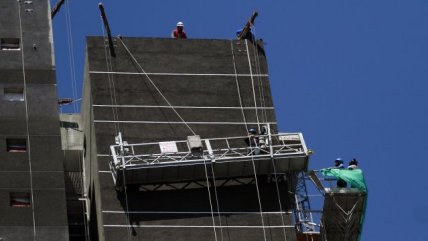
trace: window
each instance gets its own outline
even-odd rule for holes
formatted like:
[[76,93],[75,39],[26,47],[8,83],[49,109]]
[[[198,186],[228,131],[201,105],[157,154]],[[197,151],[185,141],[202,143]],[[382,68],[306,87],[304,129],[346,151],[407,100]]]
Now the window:
[[0,40],[0,49],[3,50],[20,50],[20,39],[18,38],[3,38],[1,39]]
[[73,122],[61,121],[60,122],[60,126],[63,128],[65,128],[78,129],[79,127],[78,123]]
[[6,139],[7,148],[7,152],[25,152],[27,151],[26,144],[26,140],[25,138],[23,139]]
[[13,207],[31,207],[31,194],[28,192],[13,192],[11,193],[10,194],[10,206]]
[[11,87],[9,88],[4,88],[4,95],[3,99],[9,101],[24,101],[24,92],[23,88],[19,87]]

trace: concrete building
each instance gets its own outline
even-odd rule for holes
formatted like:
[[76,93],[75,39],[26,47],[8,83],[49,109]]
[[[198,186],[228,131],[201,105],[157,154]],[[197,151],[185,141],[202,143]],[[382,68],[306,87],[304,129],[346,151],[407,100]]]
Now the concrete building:
[[48,241],[69,240],[67,222],[66,200],[65,196],[63,162],[63,154],[61,147],[57,101],[55,71],[49,1],[29,1],[1,0],[0,5],[0,239],[4,241],[18,240],[23,241]]
[[[266,58],[262,41],[236,40],[143,38],[115,38],[109,42],[105,37],[88,37],[81,113],[58,115],[58,104],[71,103],[71,99],[57,99],[49,0],[29,1],[2,0],[0,7],[0,241],[95,241],[148,240],[159,241],[242,240],[255,241],[358,240],[361,234],[367,200],[367,190],[362,173],[354,179],[349,179],[350,188],[331,186],[331,179],[320,178],[317,172],[306,172],[310,153],[301,133],[279,133],[271,93]],[[324,200],[323,210],[312,210],[306,185],[310,178]],[[332,173],[340,174],[337,169],[327,169]]]
[[89,240],[89,234],[86,215],[86,205],[83,186],[83,135],[82,124],[80,114],[74,113],[62,113],[60,116],[61,138],[62,136],[62,148],[64,155],[64,167],[65,185],[67,204],[67,215],[70,241]]
[[[114,39],[116,57],[110,56],[104,37],[87,37],[86,66],[82,110],[86,178],[92,238],[103,241],[130,240],[296,240],[293,210],[296,173],[307,168],[308,153],[301,133],[278,134],[268,75],[267,65],[262,42],[253,42],[246,40],[224,40],[133,38]],[[255,147],[247,136],[250,128],[254,128],[259,136]]]

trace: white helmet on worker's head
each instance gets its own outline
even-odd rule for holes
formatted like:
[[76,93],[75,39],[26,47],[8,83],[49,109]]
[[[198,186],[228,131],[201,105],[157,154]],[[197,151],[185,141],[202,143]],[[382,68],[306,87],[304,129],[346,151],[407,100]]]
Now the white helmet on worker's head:
[[181,21],[177,23],[177,27],[184,27],[183,21],[182,23]]

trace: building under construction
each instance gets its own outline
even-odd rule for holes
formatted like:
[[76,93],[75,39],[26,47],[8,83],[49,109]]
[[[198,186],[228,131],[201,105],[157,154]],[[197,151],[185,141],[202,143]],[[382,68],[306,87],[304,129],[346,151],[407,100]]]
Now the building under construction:
[[[220,40],[216,39],[180,39],[113,37],[109,36],[87,37],[84,83],[80,113],[58,115],[57,106],[73,100],[58,99],[56,95],[55,67],[52,58],[51,10],[47,1],[23,1],[7,0],[0,3],[1,46],[0,57],[1,116],[2,156],[0,163],[1,182],[0,211],[0,240],[91,240],[98,241],[141,240],[211,240],[215,241],[238,240],[291,241],[296,240],[355,241],[360,238],[366,193],[356,188],[329,188],[328,179],[308,171],[310,152],[301,133],[283,133],[278,130],[269,82],[269,76],[263,42],[255,39]],[[311,208],[306,181],[316,185],[325,202],[318,211]],[[105,27],[109,34],[108,24],[103,13]]]

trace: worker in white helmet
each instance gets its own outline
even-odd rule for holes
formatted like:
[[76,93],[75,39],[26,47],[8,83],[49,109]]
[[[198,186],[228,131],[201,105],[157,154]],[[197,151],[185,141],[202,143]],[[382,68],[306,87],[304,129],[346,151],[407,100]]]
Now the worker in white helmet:
[[184,30],[184,26],[183,22],[178,22],[176,26],[176,29],[173,30],[171,34],[171,37],[177,39],[181,38],[182,39],[186,39],[187,37],[187,36]]

